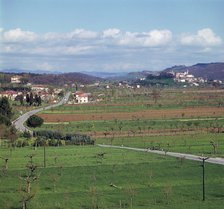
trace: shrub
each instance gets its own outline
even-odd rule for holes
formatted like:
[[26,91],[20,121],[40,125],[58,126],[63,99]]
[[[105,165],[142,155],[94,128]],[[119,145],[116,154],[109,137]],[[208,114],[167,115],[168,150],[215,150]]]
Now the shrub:
[[29,117],[26,123],[28,127],[35,127],[33,128],[41,126],[43,124],[44,120],[40,117],[36,115],[33,115]]
[[49,139],[48,141],[50,146],[56,146],[65,144],[70,145],[94,145],[94,140],[92,140],[90,136],[86,135],[78,134],[68,134],[64,135],[61,133],[57,131],[43,130],[39,131],[35,131],[33,134],[34,137],[37,137],[37,141],[36,141],[38,146],[43,146],[43,140],[48,139]]

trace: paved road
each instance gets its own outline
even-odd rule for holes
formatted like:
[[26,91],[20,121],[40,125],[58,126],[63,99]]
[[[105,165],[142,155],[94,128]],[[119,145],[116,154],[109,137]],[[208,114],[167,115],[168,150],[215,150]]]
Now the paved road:
[[27,131],[31,133],[32,133],[32,131],[28,129],[28,128],[24,126],[24,122],[31,116],[41,111],[49,109],[65,104],[68,100],[71,93],[72,92],[68,92],[60,102],[56,104],[51,105],[46,107],[42,107],[37,109],[35,109],[31,111],[27,112],[12,122],[12,123],[15,127],[17,130],[22,132]]
[[[161,151],[157,150],[144,149],[140,148],[136,148],[121,146],[106,145],[98,144],[98,146],[102,147],[111,148],[124,149],[136,151],[145,152],[153,153],[157,154],[170,156],[174,157],[187,159],[190,160],[198,161],[202,161],[201,156],[194,155],[182,153],[170,152]],[[224,165],[224,158],[210,158],[206,160],[206,162],[214,164],[217,164]]]

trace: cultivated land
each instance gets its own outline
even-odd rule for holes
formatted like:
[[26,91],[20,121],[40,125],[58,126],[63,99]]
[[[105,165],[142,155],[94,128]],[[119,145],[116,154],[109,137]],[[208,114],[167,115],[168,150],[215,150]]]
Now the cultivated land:
[[[191,161],[152,154],[132,151],[112,149],[88,146],[80,147],[67,146],[67,147],[46,147],[47,168],[43,168],[43,148],[37,148],[37,151],[30,148],[18,148],[12,151],[11,156],[7,148],[1,148],[1,155],[9,157],[8,170],[6,174],[0,176],[0,208],[21,208],[23,196],[22,188],[26,186],[25,181],[22,177],[27,173],[26,165],[30,159],[26,156],[33,155],[33,162],[38,166],[36,172],[39,178],[32,185],[31,190],[34,195],[33,199],[29,202],[28,207],[37,209],[46,208],[72,208],[76,209],[80,208],[133,208],[137,209],[160,208],[184,209],[213,208],[219,209],[223,208],[224,201],[223,194],[223,177],[224,167],[219,165],[206,164],[206,201],[202,203],[202,184],[201,186],[202,169],[199,162]],[[99,153],[105,153],[103,157],[98,156]]]
[[[202,202],[202,170],[200,162],[190,161],[183,158],[176,158],[143,152],[101,147],[96,146],[78,146],[46,147],[47,167],[43,168],[43,160],[44,148],[40,147],[35,150],[31,147],[17,148],[10,153],[9,147],[1,148],[1,156],[9,159],[7,173],[0,176],[1,185],[0,192],[0,208],[20,208],[23,193],[21,189],[24,182],[18,177],[27,173],[26,166],[29,160],[27,156],[32,154],[34,162],[37,166],[38,180],[32,183],[32,190],[35,195],[28,204],[30,208],[82,208],[86,209],[109,208],[161,209],[165,208],[176,209],[202,208],[206,209],[223,208],[224,200],[223,196],[224,190],[223,177],[224,165],[214,165],[206,163],[206,201]],[[179,89],[158,90],[158,97],[152,96],[152,90],[143,89],[139,90],[118,89],[95,93],[105,93],[105,99],[101,103],[82,105],[66,105],[42,112],[38,114],[45,119],[45,123],[42,127],[34,130],[53,130],[65,133],[79,133],[91,135],[97,144],[106,144],[178,152],[214,157],[224,157],[224,135],[223,131],[224,117],[224,99],[223,90],[210,89],[192,90]],[[4,167],[4,159],[0,163]]]

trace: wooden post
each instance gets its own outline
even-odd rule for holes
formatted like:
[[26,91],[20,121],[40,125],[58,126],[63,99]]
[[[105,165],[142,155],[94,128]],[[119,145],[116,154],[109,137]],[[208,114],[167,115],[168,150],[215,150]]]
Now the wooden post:
[[202,165],[201,165],[203,169],[202,172],[203,172],[202,175],[202,188],[203,192],[202,190],[203,196],[203,201],[205,201],[205,161],[210,157],[203,157],[199,159],[203,160],[202,161]]

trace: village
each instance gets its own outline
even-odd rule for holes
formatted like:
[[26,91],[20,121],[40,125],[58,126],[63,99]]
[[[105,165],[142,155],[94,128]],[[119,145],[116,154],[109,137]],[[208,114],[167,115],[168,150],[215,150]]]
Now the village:
[[[64,95],[64,89],[62,88],[51,87],[47,85],[26,83],[28,84],[24,85],[28,88],[23,88],[26,89],[22,91],[19,87],[19,91],[13,90],[14,88],[0,92],[0,97],[5,97],[12,101],[19,101],[22,97],[22,101],[27,99],[27,94],[29,95],[31,94],[40,98],[42,99],[40,100],[46,103],[57,103]],[[91,96],[91,94],[90,93],[86,93],[83,91],[76,91],[71,95],[73,95],[73,99],[71,99],[70,104],[79,104],[88,103]],[[11,77],[11,81],[10,84],[15,84],[18,86],[23,86],[21,83],[22,76],[16,75]]]

